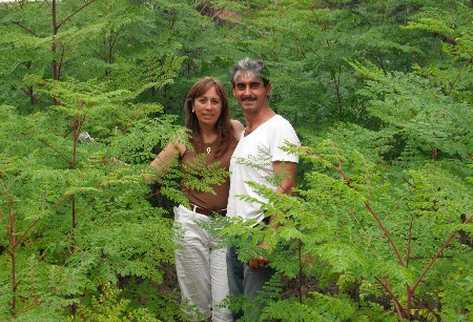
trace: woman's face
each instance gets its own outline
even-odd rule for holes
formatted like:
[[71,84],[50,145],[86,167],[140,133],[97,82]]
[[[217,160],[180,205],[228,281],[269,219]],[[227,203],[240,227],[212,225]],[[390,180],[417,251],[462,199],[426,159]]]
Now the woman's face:
[[194,99],[193,106],[193,110],[198,120],[200,126],[213,127],[216,123],[221,113],[222,107],[222,103],[221,99],[216,90],[214,86],[212,86],[202,95]]

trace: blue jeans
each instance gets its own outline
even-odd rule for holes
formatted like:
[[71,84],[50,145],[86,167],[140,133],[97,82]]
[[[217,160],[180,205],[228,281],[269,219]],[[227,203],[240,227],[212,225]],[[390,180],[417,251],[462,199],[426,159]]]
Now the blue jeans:
[[[254,298],[268,280],[269,281],[274,273],[274,270],[268,266],[256,269],[250,268],[247,264],[240,261],[235,248],[232,247],[227,250],[227,272],[230,292],[230,296],[239,296],[243,295],[247,298]],[[241,317],[241,312],[232,312],[235,319]],[[256,311],[254,314],[258,314]]]

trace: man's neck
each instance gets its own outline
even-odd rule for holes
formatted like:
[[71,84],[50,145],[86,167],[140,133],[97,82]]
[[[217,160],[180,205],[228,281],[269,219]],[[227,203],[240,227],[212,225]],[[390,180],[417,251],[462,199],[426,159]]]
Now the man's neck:
[[258,111],[258,113],[245,113],[246,125],[246,131],[245,129],[246,134],[248,134],[255,130],[255,129],[268,120],[276,114],[269,106],[266,107]]

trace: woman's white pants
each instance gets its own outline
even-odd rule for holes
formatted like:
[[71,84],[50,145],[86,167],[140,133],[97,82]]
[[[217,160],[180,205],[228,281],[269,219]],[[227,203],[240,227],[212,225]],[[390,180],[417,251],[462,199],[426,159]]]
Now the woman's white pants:
[[213,322],[229,322],[233,321],[231,313],[227,308],[220,304],[229,294],[226,258],[226,248],[217,244],[217,240],[206,231],[202,226],[209,222],[213,218],[194,212],[182,206],[174,207],[175,223],[177,229],[176,270],[183,301],[196,309],[201,314],[195,315],[190,314],[196,320],[202,320],[211,317]]

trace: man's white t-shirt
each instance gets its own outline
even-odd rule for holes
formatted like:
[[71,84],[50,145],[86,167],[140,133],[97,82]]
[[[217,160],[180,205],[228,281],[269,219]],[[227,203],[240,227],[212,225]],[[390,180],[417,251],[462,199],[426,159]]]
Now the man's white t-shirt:
[[264,215],[261,211],[261,203],[242,199],[242,196],[248,196],[262,202],[267,200],[259,194],[250,186],[249,182],[252,182],[264,185],[274,190],[277,188],[274,182],[274,174],[272,162],[277,161],[298,162],[298,155],[288,153],[280,149],[288,144],[296,145],[300,146],[300,142],[291,124],[281,116],[276,114],[272,117],[260,125],[245,137],[243,133],[236,147],[231,159],[229,168],[230,174],[230,188],[227,209],[227,216],[232,217],[241,217],[246,220],[253,219],[259,222],[264,219]]

